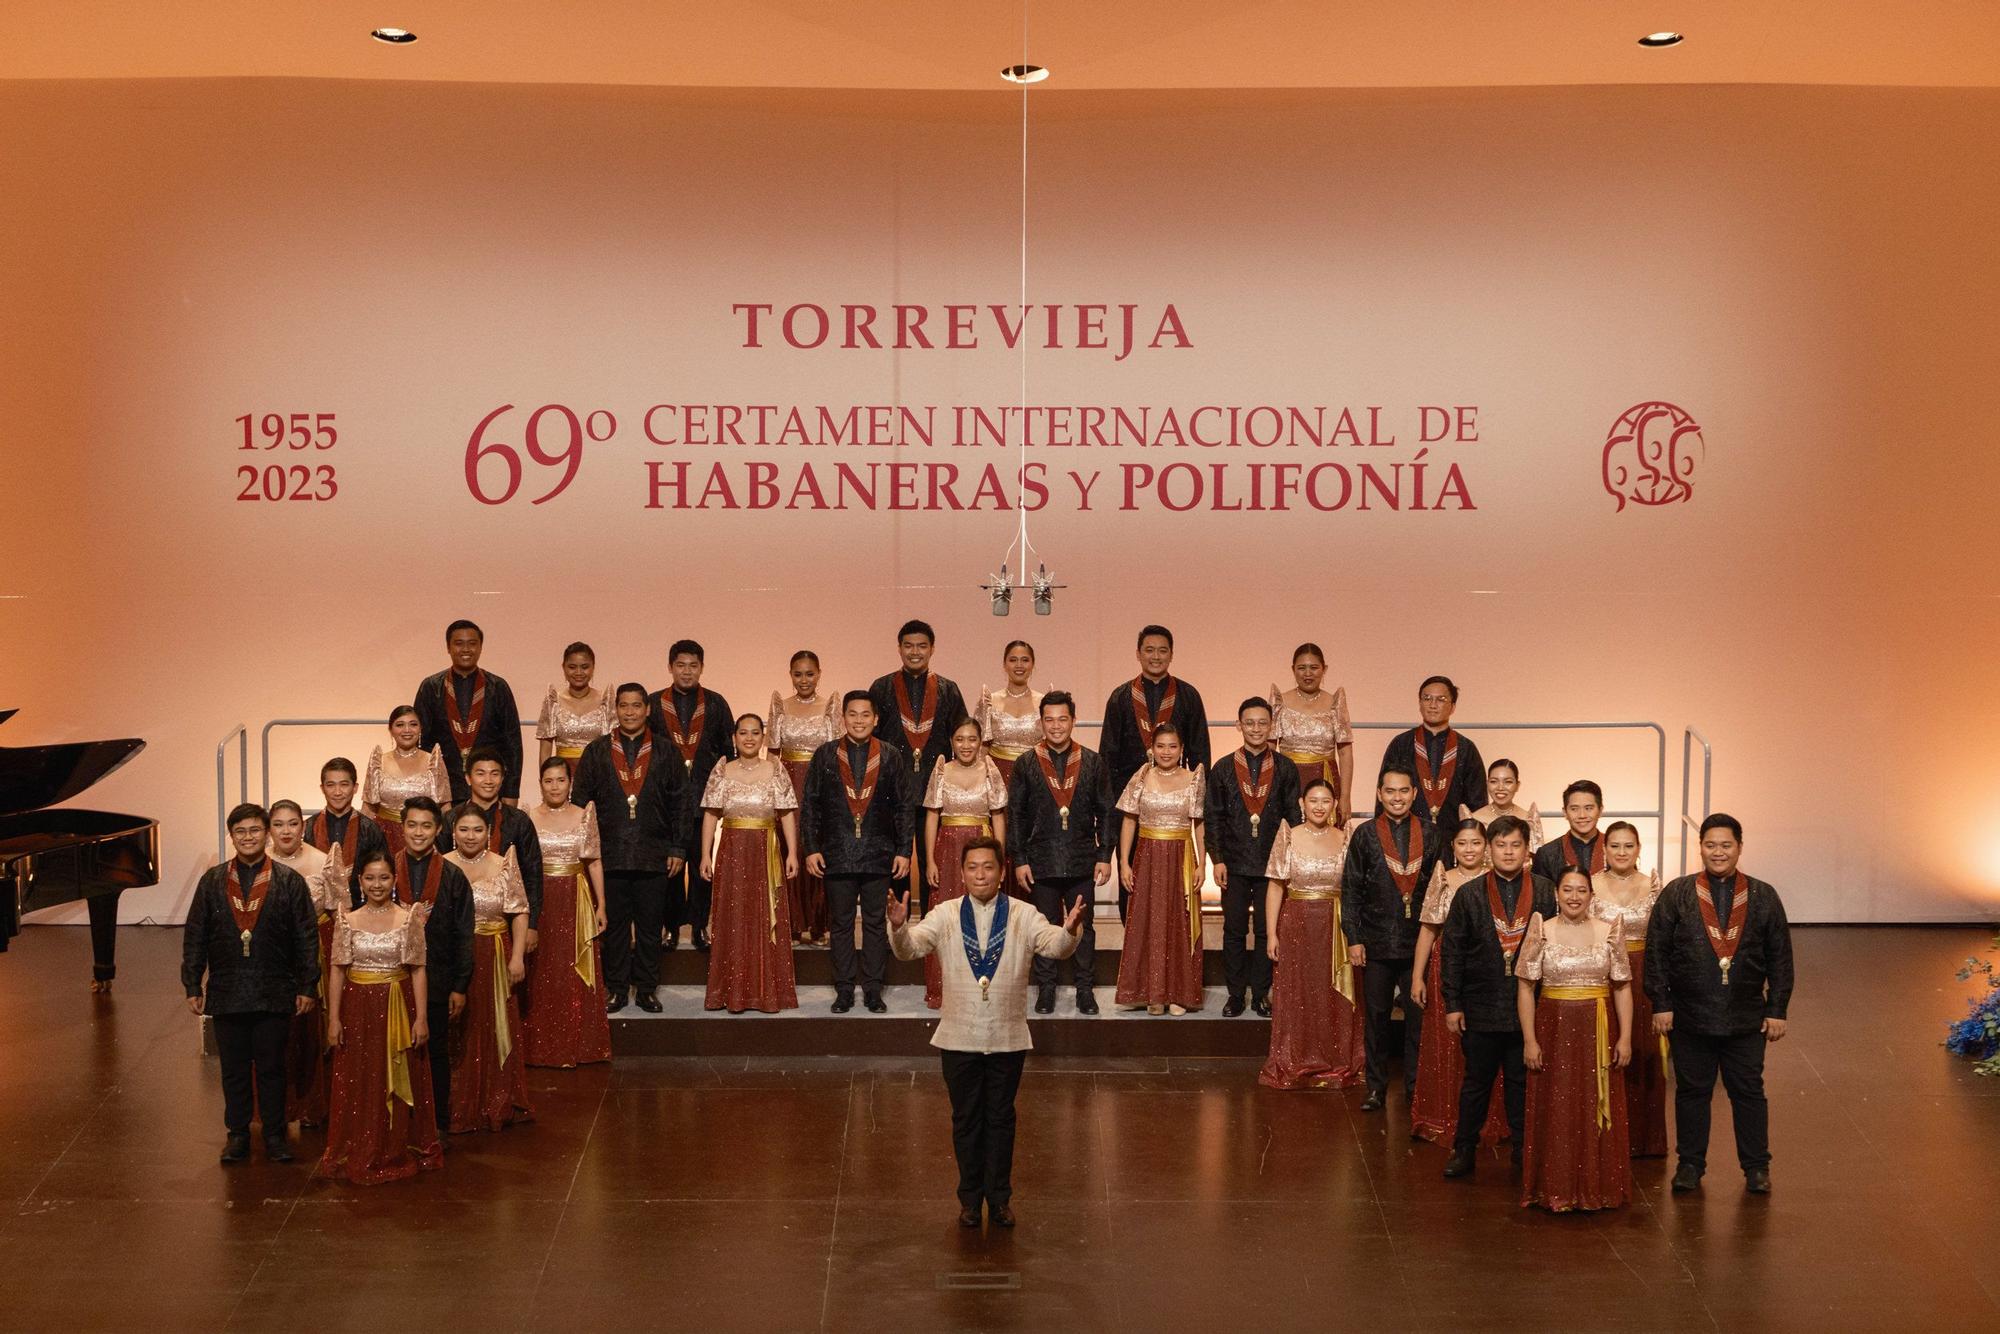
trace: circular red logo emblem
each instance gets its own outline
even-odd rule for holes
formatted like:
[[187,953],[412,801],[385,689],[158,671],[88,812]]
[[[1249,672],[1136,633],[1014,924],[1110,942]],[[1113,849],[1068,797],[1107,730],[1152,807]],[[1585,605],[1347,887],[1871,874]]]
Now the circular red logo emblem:
[[1685,409],[1663,401],[1648,401],[1623,412],[1609,431],[1602,453],[1602,473],[1605,490],[1616,499],[1618,512],[1629,502],[1652,507],[1691,500],[1693,471],[1706,450],[1700,426]]

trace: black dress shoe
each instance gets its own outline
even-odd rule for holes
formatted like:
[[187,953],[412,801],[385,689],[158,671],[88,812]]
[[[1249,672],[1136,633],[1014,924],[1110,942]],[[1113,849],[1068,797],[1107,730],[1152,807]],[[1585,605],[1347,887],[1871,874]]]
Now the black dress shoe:
[[663,950],[670,952],[676,950],[679,946],[679,937],[678,930],[664,936]]
[[1453,1179],[1471,1174],[1474,1170],[1476,1163],[1476,1150],[1454,1148],[1443,1169],[1442,1176]]
[[1246,1004],[1243,997],[1235,995],[1230,995],[1221,1010],[1222,1017],[1237,1017],[1245,1012]]
[[1055,987],[1043,987],[1038,990],[1038,994],[1033,1008],[1035,1013],[1045,1015],[1052,1014],[1055,1009]]
[[864,1008],[871,1013],[880,1014],[888,1012],[888,1008],[883,998],[879,995],[865,995],[863,999]]
[[981,1223],[981,1214],[978,1206],[961,1207],[958,1217],[958,1223],[960,1227],[968,1229],[977,1229]]
[[265,1136],[265,1157],[268,1162],[287,1163],[294,1161],[294,1155],[289,1146],[286,1135]]
[[650,990],[644,990],[637,993],[635,1001],[639,1009],[645,1012],[657,1014],[662,1012],[663,1006],[656,993]]
[[831,1006],[832,1012],[838,1014],[845,1014],[853,1009],[855,1002],[854,997],[850,995],[837,995]]
[[1270,1018],[1273,1012],[1271,1001],[1268,997],[1258,997],[1253,999],[1251,1007],[1254,1013],[1261,1017]]
[[1017,1221],[1009,1205],[989,1206],[989,1215],[991,1220],[996,1226],[1004,1228],[1015,1228]]
[[709,937],[705,931],[698,930],[692,933],[693,948],[701,952],[708,952],[710,948]]
[[1677,1193],[1691,1192],[1699,1188],[1701,1176],[1700,1170],[1690,1163],[1683,1161],[1677,1167],[1671,1182],[1671,1189]]
[[247,1133],[232,1132],[227,1135],[225,1146],[220,1156],[220,1163],[231,1164],[247,1161],[250,1155],[250,1141]]
[[1758,1195],[1768,1195],[1771,1191],[1771,1177],[1768,1168],[1761,1167],[1745,1170],[1746,1192]]
[[1383,1091],[1371,1089],[1360,1104],[1360,1110],[1364,1112],[1372,1112],[1382,1110],[1385,1104]]
[[1078,990],[1076,998],[1076,1007],[1079,1014],[1090,1016],[1098,1015],[1100,1011],[1092,989],[1084,988]]
[[626,994],[622,992],[612,992],[607,996],[606,1007],[606,1014],[616,1014],[623,1010],[629,1002]]

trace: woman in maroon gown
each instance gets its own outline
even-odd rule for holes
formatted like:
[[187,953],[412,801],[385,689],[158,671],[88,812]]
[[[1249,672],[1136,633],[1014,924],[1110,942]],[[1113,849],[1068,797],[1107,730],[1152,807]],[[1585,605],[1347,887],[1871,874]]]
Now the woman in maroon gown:
[[[1427,1006],[1429,996],[1442,995],[1440,933],[1459,886],[1484,874],[1489,865],[1485,824],[1475,818],[1461,819],[1452,838],[1453,866],[1436,868],[1425,897],[1413,970],[1412,1001]],[[1463,1078],[1463,1053],[1457,1038],[1442,1022],[1425,1024],[1420,1044],[1419,1071],[1411,1108],[1413,1138],[1450,1144],[1455,1134],[1458,1102]],[[1496,1143],[1507,1134],[1503,1099],[1495,1097],[1489,1104],[1489,1115],[1481,1136],[1484,1143]]]
[[[816,654],[806,649],[793,654],[788,668],[794,694],[786,698],[773,691],[764,743],[782,764],[796,793],[803,793],[810,760],[817,747],[843,734],[837,714],[840,696],[831,690],[821,691],[821,667]],[[796,940],[824,945],[830,940],[830,914],[823,880],[801,867],[787,878],[786,892],[789,918]]]
[[700,873],[712,882],[710,954],[705,1008],[740,1013],[751,1008],[768,1014],[797,1007],[787,881],[798,873],[796,794],[783,766],[764,752],[765,723],[752,713],[735,720],[736,759],[715,766],[700,800],[703,810]]
[[1258,1082],[1276,1089],[1338,1089],[1364,1080],[1363,1022],[1356,1008],[1356,984],[1341,920],[1341,895],[1346,846],[1345,831],[1333,820],[1338,798],[1330,781],[1322,776],[1309,779],[1302,794],[1303,823],[1281,825],[1269,859],[1266,921],[1272,923],[1267,947],[1274,965],[1270,1046]]
[[1592,914],[1590,873],[1574,866],[1564,872],[1555,891],[1560,915],[1551,922],[1536,914],[1530,919],[1516,972],[1529,1086],[1521,1203],[1557,1212],[1617,1208],[1629,1202],[1630,1158],[1624,1075],[1632,1053],[1630,971],[1620,923]]
[[424,925],[412,911],[393,903],[394,869],[386,851],[363,853],[356,878],[363,897],[362,907],[339,913],[332,946],[327,1035],[334,1051],[327,1142],[318,1170],[323,1175],[362,1185],[382,1184],[442,1166],[442,1153],[433,1101],[430,1061],[421,1054],[428,1041]]
[[463,872],[472,890],[475,923],[473,978],[464,1017],[452,1036],[449,1123],[452,1133],[503,1129],[511,1123],[533,1119],[526,1093],[524,1051],[520,1039],[519,984],[524,980],[528,904],[518,864],[511,847],[504,857],[490,850],[491,816],[470,801],[454,810],[451,819],[454,847],[446,858]]
[[559,751],[541,762],[540,781],[543,803],[530,813],[541,844],[545,902],[538,947],[528,961],[533,984],[525,989],[522,1018],[524,1057],[529,1066],[566,1067],[609,1060],[611,1053],[599,936],[605,928],[606,914],[598,829],[592,804],[577,808],[571,801],[571,762]]
[[1644,990],[1647,927],[1662,888],[1657,873],[1640,872],[1637,863],[1641,847],[1637,829],[1622,819],[1606,828],[1607,869],[1593,875],[1592,911],[1608,920],[1615,916],[1621,924],[1631,975],[1633,1061],[1624,1073],[1632,1157],[1664,1157],[1667,1151],[1666,1098],[1670,1079],[1665,1038],[1652,1032],[1652,1008]]
[[1134,774],[1116,805],[1126,816],[1121,829],[1121,874],[1129,899],[1115,1001],[1128,1009],[1144,1008],[1149,1014],[1182,1014],[1203,1007],[1204,993],[1200,894],[1204,877],[1203,819],[1205,784],[1203,770],[1182,768],[1182,741],[1177,727],[1164,723],[1154,729],[1151,762]]
[[342,864],[339,844],[324,853],[304,840],[304,819],[299,803],[283,798],[270,806],[269,851],[274,861],[298,873],[305,880],[316,911],[319,937],[319,1004],[304,1014],[293,1017],[287,1050],[287,1119],[314,1129],[327,1121],[331,1052],[325,1040],[333,934],[339,913],[350,907],[348,868]]
[[[1011,640],[1003,650],[1004,688],[990,691],[983,684],[972,715],[988,753],[1000,774],[1003,791],[1011,779],[1014,764],[1043,740],[1039,705],[1045,692],[1033,689],[1032,679],[1036,664],[1035,648],[1025,640]],[[1032,894],[1019,884],[1011,863],[1003,863],[1003,887],[1011,896],[1029,902]]]
[[[991,837],[1004,843],[1007,788],[999,765],[983,751],[981,723],[969,717],[952,733],[950,758],[940,757],[934,765],[923,800],[926,811],[922,836],[930,851],[928,877],[931,907],[963,895],[961,855],[965,845],[977,837]],[[926,1006],[935,1010],[942,1005],[942,965],[934,952],[925,958]]]

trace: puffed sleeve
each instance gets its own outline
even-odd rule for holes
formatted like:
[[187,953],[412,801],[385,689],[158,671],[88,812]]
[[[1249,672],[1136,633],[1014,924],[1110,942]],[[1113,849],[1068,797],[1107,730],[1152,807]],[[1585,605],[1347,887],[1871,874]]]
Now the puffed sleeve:
[[1420,915],[1420,922],[1425,925],[1441,927],[1447,915],[1450,899],[1446,886],[1443,865],[1439,864],[1433,866],[1433,874],[1427,887]]
[[934,759],[933,766],[926,783],[921,804],[925,809],[941,809],[943,802],[943,788],[944,782],[943,771],[945,757],[941,755]]
[[558,737],[555,712],[557,705],[557,688],[551,683],[541,708],[536,727],[536,736],[538,740],[551,740]]
[[353,933],[348,914],[344,909],[338,914],[332,941],[331,964],[344,967],[349,966],[353,963]]
[[451,801],[451,788],[443,756],[441,745],[434,745],[431,752],[430,772],[432,781],[433,799],[448,808]]
[[991,702],[991,694],[987,686],[982,682],[979,692],[977,705],[972,718],[978,724],[982,743],[991,743],[994,739]]
[[1116,803],[1116,809],[1126,814],[1135,815],[1139,813],[1140,790],[1145,776],[1147,766],[1142,766],[1129,781]]
[[1289,881],[1292,875],[1290,825],[1281,821],[1269,856],[1266,872],[1268,880]]
[[710,773],[699,803],[701,810],[723,811],[726,805],[725,786],[725,772],[727,761],[716,764]]
[[1515,975],[1520,978],[1538,982],[1542,974],[1542,956],[1544,940],[1544,920],[1538,912],[1531,917],[1515,968]]
[[1347,699],[1344,686],[1336,689],[1331,710],[1333,719],[1335,745],[1344,745],[1351,744],[1353,739]]
[[1625,939],[1622,915],[1614,914],[1611,919],[1606,945],[1608,976],[1614,982],[1629,982],[1632,977],[1629,956],[1625,947]]
[[379,745],[372,749],[367,766],[363,787],[362,801],[372,806],[379,806],[381,798],[381,765],[382,751]]
[[510,846],[504,855],[504,865],[502,873],[501,912],[510,915],[528,913],[530,909],[518,860],[514,849]]
[[1531,802],[1528,810],[1527,823],[1529,827],[1529,847],[1531,854],[1542,846],[1544,839],[1541,817],[1537,806]]
[[771,695],[765,729],[766,747],[775,754],[782,750],[780,729],[783,710],[780,693],[774,690]]
[[1283,692],[1277,683],[1272,682],[1267,699],[1272,716],[1272,725],[1269,736],[1271,743],[1279,749],[1283,749],[1284,734],[1281,719],[1281,712],[1283,701]]
[[772,775],[768,783],[773,811],[782,812],[798,809],[798,796],[786,768],[780,763],[774,763]]
[[989,811],[999,811],[1006,809],[1008,798],[1006,782],[997,765],[990,756],[981,755],[986,781],[986,792]]
[[1206,778],[1204,766],[1197,765],[1193,772],[1194,778],[1188,789],[1188,813],[1191,820],[1200,821],[1204,819],[1206,792]]
[[583,810],[583,834],[580,851],[580,858],[585,861],[593,861],[601,859],[602,851],[599,831],[594,809],[594,803],[585,803]]
[[415,912],[406,913],[406,920],[401,943],[401,959],[405,966],[425,966],[427,962],[427,939],[424,921]]
[[345,865],[341,855],[341,845],[337,842],[330,847],[317,884],[318,895],[316,906],[323,911],[333,912],[346,908],[350,902],[348,869]]

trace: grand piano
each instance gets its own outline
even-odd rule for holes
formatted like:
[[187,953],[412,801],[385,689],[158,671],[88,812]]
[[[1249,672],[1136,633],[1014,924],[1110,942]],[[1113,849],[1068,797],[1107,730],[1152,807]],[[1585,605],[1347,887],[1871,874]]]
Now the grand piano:
[[[87,903],[91,921],[95,978],[105,988],[113,974],[118,895],[125,889],[156,885],[160,863],[158,822],[137,816],[79,809],[44,809],[75,797],[127,762],[145,747],[143,739],[126,739],[19,748],[0,747],[0,952],[6,951],[24,913],[82,899]],[[0,710],[3,725],[17,710]]]

